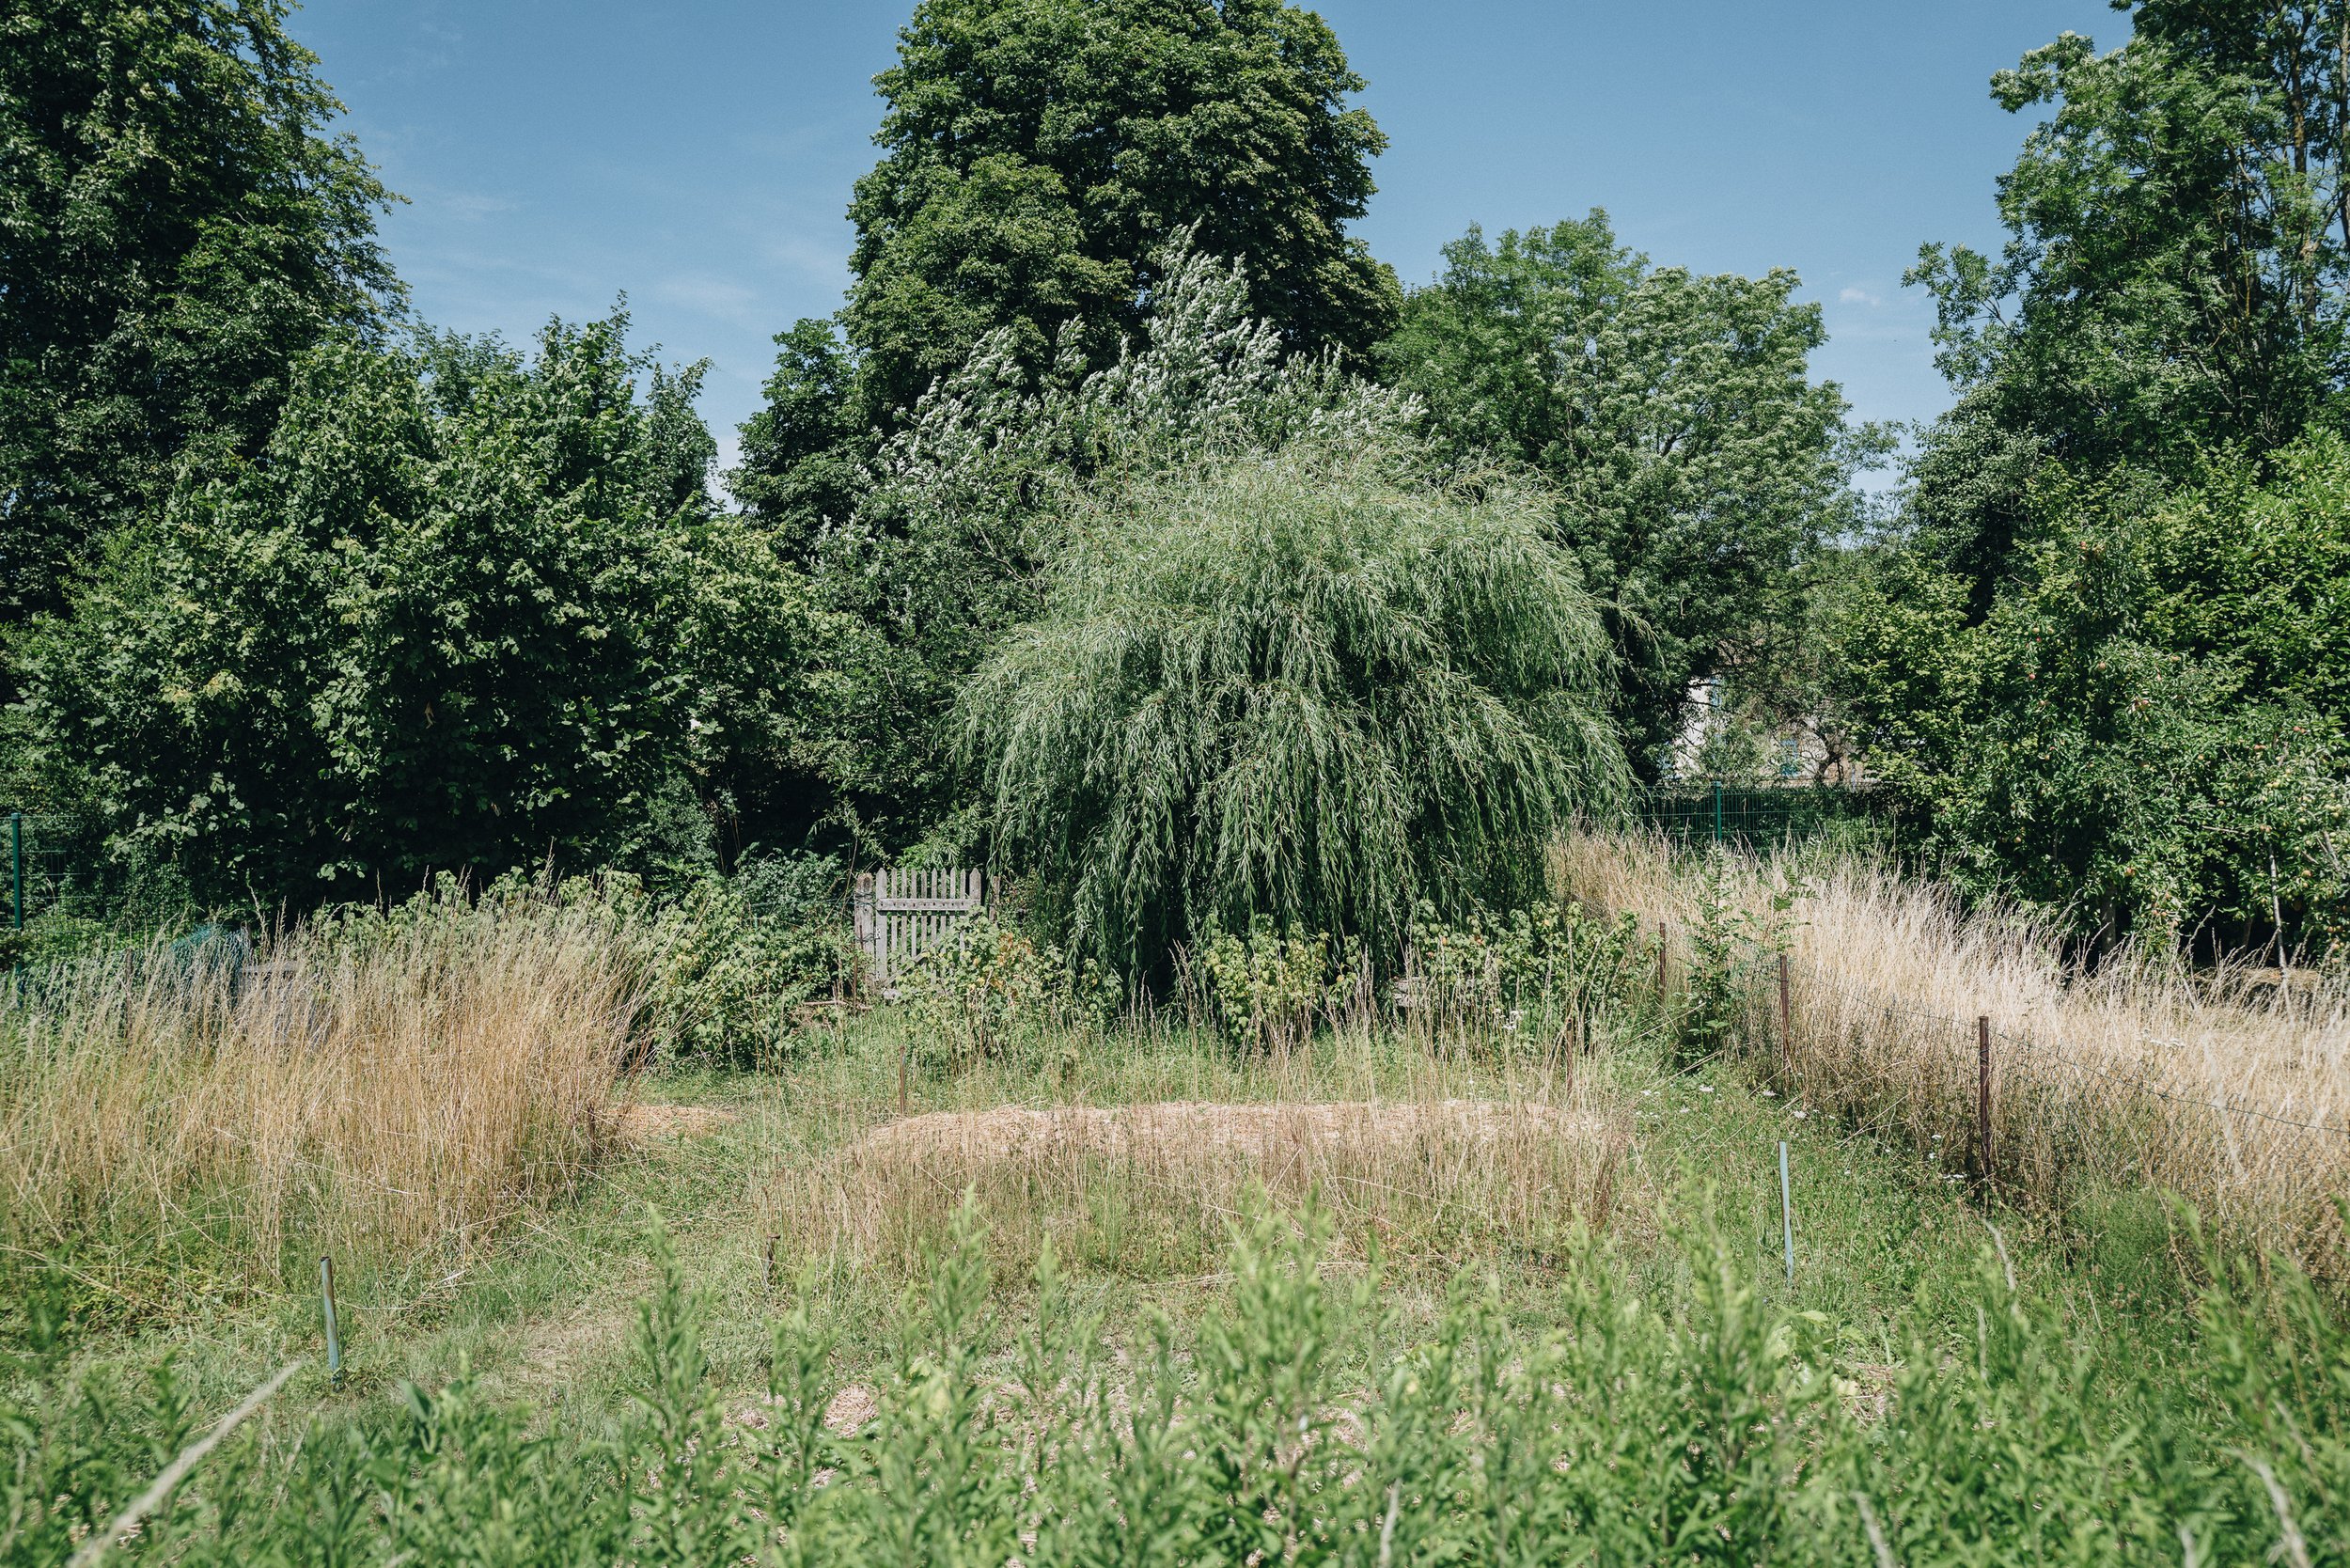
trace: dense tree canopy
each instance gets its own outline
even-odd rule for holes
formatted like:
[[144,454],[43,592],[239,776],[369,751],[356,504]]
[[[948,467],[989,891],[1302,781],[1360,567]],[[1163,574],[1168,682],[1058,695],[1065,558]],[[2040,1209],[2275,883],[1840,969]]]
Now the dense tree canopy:
[[249,455],[270,436],[294,356],[331,332],[372,328],[397,295],[397,284],[373,238],[373,216],[388,197],[352,146],[325,132],[340,107],[314,73],[315,58],[285,35],[282,0],[202,0],[137,8],[106,0],[11,0],[0,8],[0,620],[62,605],[65,578],[97,540],[163,494],[179,454],[198,438]]
[[686,770],[784,745],[762,715],[807,700],[794,679],[821,625],[792,574],[737,523],[714,514],[704,487],[713,443],[690,406],[697,375],[672,376],[624,352],[619,321],[550,328],[528,361],[490,343],[434,337],[405,351],[337,341],[304,358],[279,426],[260,457],[188,474],[163,520],[120,537],[70,619],[38,623],[22,649],[25,719],[58,801],[94,817],[118,857],[179,863],[206,898],[315,900],[340,890],[411,884],[425,871],[689,855],[710,837]]
[[999,851],[1042,878],[1083,946],[1126,973],[1148,973],[1171,946],[1269,914],[1279,928],[1361,936],[1384,963],[1422,898],[1453,912],[1539,888],[1543,838],[1578,810],[1617,805],[1623,784],[1622,750],[1604,710],[1609,655],[1604,632],[1569,558],[1549,542],[1544,499],[1495,482],[1428,483],[1418,451],[1305,439],[1268,455],[1206,452],[1198,465],[1106,494],[1087,513],[1057,567],[1042,616],[1006,639],[963,695],[964,733],[984,767],[983,798]]
[[2350,78],[2343,41],[2350,19],[2338,0],[2256,6],[2197,0],[2138,0],[2130,41],[2101,55],[2088,39],[2069,33],[1993,79],[1993,96],[2011,111],[2050,106],[1998,193],[2011,239],[1998,258],[1929,244],[1913,274],[1937,299],[1942,368],[1966,396],[1934,437],[1919,474],[1919,517],[1947,562],[1975,580],[1978,611],[2027,517],[2024,486],[2043,456],[2083,474],[2123,463],[2178,479],[2220,445],[2258,453],[2291,443],[2313,418],[2337,416],[2350,356],[2344,332],[2350,265]]
[[2341,853],[2350,842],[2350,761],[2340,635],[2345,606],[2343,393],[2350,310],[2350,12],[2336,4],[2261,6],[2141,0],[2132,40],[2107,55],[2069,34],[1993,78],[1993,96],[2012,110],[2048,106],[1998,194],[2011,239],[1998,258],[1929,244],[1912,275],[1937,298],[1942,367],[1961,396],[1917,455],[1900,544],[1847,601],[1829,678],[1870,760],[1921,823],[1928,862],[1967,886],[2061,910],[2092,946],[2132,936],[2313,952],[2350,931]]
[[1795,276],[1782,270],[1756,279],[1658,268],[1617,243],[1605,213],[1488,240],[1477,228],[1447,247],[1444,274],[1408,299],[1402,326],[1382,353],[1395,376],[1426,401],[1438,436],[1456,453],[1505,455],[1537,470],[1558,494],[1557,530],[1603,605],[1620,657],[1621,689],[1614,704],[1638,754],[1650,761],[1680,728],[1689,682],[1754,657],[1799,610],[1798,557],[1845,516],[1852,465],[1873,438],[1845,430],[1845,403],[1834,384],[1810,380],[1808,358],[1825,339],[1817,306],[1794,303]]
[[1341,371],[1329,359],[1287,353],[1279,330],[1250,313],[1246,270],[1175,244],[1152,259],[1163,281],[1141,336],[1101,370],[1073,350],[1038,377],[1023,368],[1014,334],[998,331],[922,402],[881,453],[847,523],[825,536],[816,572],[829,602],[888,639],[892,656],[862,670],[855,741],[837,751],[838,791],[883,844],[894,848],[953,811],[961,782],[945,725],[958,688],[1007,630],[1038,613],[1076,509],[1101,488],[1197,462],[1208,451],[1272,451],[1301,432],[1402,435],[1414,421],[1408,400]]
[[1143,327],[1163,280],[1154,259],[1176,235],[1247,266],[1250,313],[1272,323],[1287,349],[1367,353],[1393,324],[1399,294],[1391,273],[1344,230],[1373,192],[1368,163],[1386,144],[1371,117],[1344,101],[1362,86],[1325,23],[1280,0],[924,0],[901,35],[898,64],[875,79],[887,106],[877,138],[884,157],[855,186],[852,291],[837,324],[807,320],[785,335],[767,410],[745,428],[736,493],[771,522],[800,533],[844,513],[854,470],[935,380],[961,368],[990,335],[1002,333],[1013,361],[1032,374],[1066,352],[1099,368]]
[[2044,521],[1987,618],[1969,617],[1969,581],[1914,553],[1897,560],[1885,588],[1863,593],[1844,628],[1841,651],[1863,744],[1875,769],[1924,808],[1935,863],[1966,885],[2065,910],[2085,936],[2203,934],[2207,940],[2323,946],[2349,934],[2350,767],[2350,445],[2324,431],[2278,455],[2271,478],[2241,461],[2221,465],[2196,485],[2151,500],[2141,480],[2089,488],[2050,478],[2032,496]]

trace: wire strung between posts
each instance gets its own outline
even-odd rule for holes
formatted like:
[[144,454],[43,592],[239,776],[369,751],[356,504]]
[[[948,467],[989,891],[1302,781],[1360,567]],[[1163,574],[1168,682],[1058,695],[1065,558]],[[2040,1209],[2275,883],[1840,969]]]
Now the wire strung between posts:
[[[2144,1077],[2116,1074],[2096,1066],[2070,1049],[2000,1028],[1994,1031],[1998,1038],[2039,1058],[2172,1105],[2227,1115],[2244,1116],[2297,1131],[2350,1138],[2350,1127],[2303,1121],[2250,1106],[2211,1102],[2152,1086]],[[1867,1010],[1891,1016],[1904,1016],[1955,1030],[1967,1030],[1972,1021],[1920,1009],[1834,975],[1809,961],[1791,957],[1791,964],[1825,989]]]

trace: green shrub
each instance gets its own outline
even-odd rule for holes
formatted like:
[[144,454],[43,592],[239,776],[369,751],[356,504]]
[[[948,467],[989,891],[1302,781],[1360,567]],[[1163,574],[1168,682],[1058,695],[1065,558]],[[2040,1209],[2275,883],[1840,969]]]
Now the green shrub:
[[800,860],[755,862],[734,877],[704,876],[684,884],[646,929],[645,951],[651,973],[646,1034],[661,1050],[674,1057],[757,1064],[788,1048],[799,1034],[808,1004],[845,992],[854,980],[856,954],[840,893],[841,869],[837,861],[817,857]]
[[1706,855],[1698,890],[1698,917],[1689,931],[1688,977],[1674,1033],[1680,1063],[1688,1067],[1727,1053],[1746,1037],[1753,1018],[1756,991],[1767,966],[1786,947],[1787,916],[1798,890],[1784,884],[1773,891],[1770,914],[1762,917],[1746,905],[1730,881],[1725,853],[1717,846]]
[[1430,1032],[1488,1036],[1497,1033],[1524,1034],[1588,1025],[1594,1015],[1618,1008],[1628,995],[1637,944],[1637,918],[1601,917],[1575,903],[1542,903],[1497,913],[1472,910],[1461,925],[1444,921],[1432,904],[1422,903],[1414,921],[1399,1001]]
[[1218,1027],[1235,1043],[1253,1049],[1284,1049],[1304,1043],[1321,1019],[1341,1008],[1355,984],[1360,950],[1354,943],[1334,944],[1324,933],[1287,935],[1277,933],[1269,917],[1258,915],[1242,933],[1215,930],[1199,952],[1200,985]]
[[930,949],[899,977],[899,993],[952,1066],[999,1058],[1023,1045],[1076,1029],[1104,1027],[1119,1014],[1124,997],[1115,979],[1089,958],[1073,962],[1058,948],[988,911],[958,924],[953,939]]

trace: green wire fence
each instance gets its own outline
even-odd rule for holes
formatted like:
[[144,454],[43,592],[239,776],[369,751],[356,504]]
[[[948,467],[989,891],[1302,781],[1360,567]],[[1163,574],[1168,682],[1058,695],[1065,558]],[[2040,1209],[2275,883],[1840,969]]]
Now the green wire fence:
[[1898,821],[1888,801],[1872,791],[1845,786],[1755,786],[1711,782],[1659,785],[1642,792],[1636,805],[1636,817],[1645,825],[1682,844],[1714,843],[1764,850],[1793,841],[1826,838],[1892,849],[1898,846]]
[[11,929],[22,930],[26,920],[66,901],[87,875],[64,823],[54,818],[11,811],[7,815],[8,896],[7,914]]

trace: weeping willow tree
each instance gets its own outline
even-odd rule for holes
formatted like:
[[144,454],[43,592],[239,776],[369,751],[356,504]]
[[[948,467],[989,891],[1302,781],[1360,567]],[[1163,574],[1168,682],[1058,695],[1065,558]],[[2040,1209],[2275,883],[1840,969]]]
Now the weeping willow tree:
[[1234,454],[1118,491],[1093,506],[1059,558],[1042,615],[1003,640],[963,692],[960,732],[980,772],[998,856],[1034,875],[1078,946],[1131,976],[1148,976],[1177,943],[1266,914],[1279,928],[1360,937],[1374,956],[1393,955],[1418,900],[1449,910],[1526,895],[1539,880],[1543,839],[1566,818],[1617,807],[1628,777],[1620,739],[1605,715],[1610,654],[1601,621],[1570,560],[1548,541],[1542,497],[1491,478],[1432,482],[1412,458],[1378,443],[1304,440],[1272,453]]

